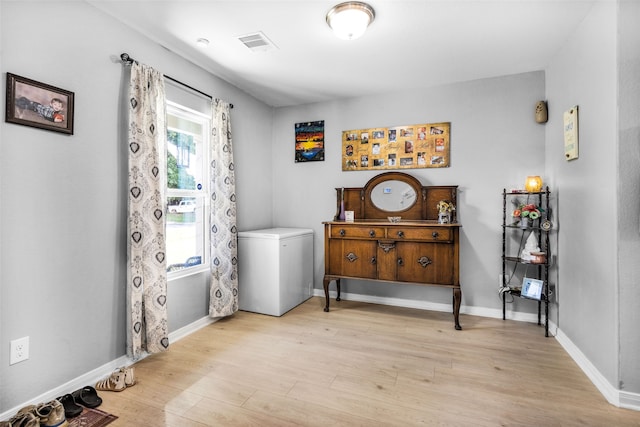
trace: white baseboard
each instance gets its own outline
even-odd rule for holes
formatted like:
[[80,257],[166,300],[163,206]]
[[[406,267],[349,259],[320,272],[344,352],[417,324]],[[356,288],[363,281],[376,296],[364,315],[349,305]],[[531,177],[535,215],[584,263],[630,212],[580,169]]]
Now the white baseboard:
[[[345,300],[378,304],[443,312],[452,312],[452,304],[435,303],[431,302],[387,297],[379,297],[367,295],[346,293],[341,292],[341,298]],[[483,307],[461,306],[460,313],[484,317],[502,319],[502,309],[492,309]],[[537,314],[533,313],[525,313],[506,311],[507,319],[533,323],[537,323]],[[318,289],[314,289],[314,296],[319,296],[324,297],[324,291]],[[336,299],[337,291],[329,291],[330,298]]]
[[59,397],[89,385],[93,386],[98,381],[110,375],[115,370],[121,367],[130,365],[133,362],[126,356],[122,356],[97,368],[71,380],[32,399],[1,414],[0,415],[0,420],[5,420],[9,418],[22,408],[28,405],[36,405],[40,403],[48,402]]
[[218,318],[213,318],[206,316],[169,334],[169,342],[172,343],[176,342],[185,337],[195,332],[200,329],[216,322],[220,319]]
[[606,399],[610,403],[615,406],[633,410],[640,411],[640,394],[627,392],[615,388],[596,368],[579,349],[559,328],[556,334],[556,339],[570,356],[578,365]]
[[556,335],[556,339],[570,356],[578,365],[606,399],[610,403],[616,406],[620,406],[619,390],[615,389],[585,356],[573,342],[559,329]]
[[[94,386],[96,382],[109,376],[114,371],[121,367],[132,365],[135,361],[125,355],[118,358],[82,375],[71,380],[11,409],[0,414],[0,420],[5,420],[11,417],[19,410],[25,406],[48,402],[59,397],[72,392],[88,385]],[[169,334],[169,339],[170,343],[176,342],[202,328],[219,320],[206,316],[192,323]],[[141,360],[149,355],[146,355],[137,360]]]
[[[558,327],[553,322],[549,322],[549,332],[562,346],[569,355],[578,365],[611,405],[623,408],[640,411],[640,394],[622,391],[612,386],[584,355]],[[451,304],[444,304],[387,297],[378,297],[366,295],[345,293],[341,293],[341,298],[346,300],[363,302],[444,312],[451,312],[452,308]],[[460,313],[491,318],[502,319],[502,310],[479,307],[461,306]],[[506,318],[510,320],[537,323],[537,313],[521,313],[508,311]],[[324,290],[314,289],[314,296],[324,297]],[[336,298],[337,291],[329,291],[330,298]]]
[[623,391],[619,392],[620,397],[619,401],[621,401],[619,407],[637,411],[640,411],[640,394],[636,393],[631,393]]

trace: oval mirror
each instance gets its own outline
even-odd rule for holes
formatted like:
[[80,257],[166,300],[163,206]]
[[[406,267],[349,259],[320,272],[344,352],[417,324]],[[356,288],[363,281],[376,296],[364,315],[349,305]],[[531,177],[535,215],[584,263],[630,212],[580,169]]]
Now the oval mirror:
[[378,183],[371,192],[371,201],[373,205],[379,209],[390,212],[397,212],[405,210],[411,207],[416,203],[417,197],[416,191],[412,186],[405,182],[397,180],[389,180]]

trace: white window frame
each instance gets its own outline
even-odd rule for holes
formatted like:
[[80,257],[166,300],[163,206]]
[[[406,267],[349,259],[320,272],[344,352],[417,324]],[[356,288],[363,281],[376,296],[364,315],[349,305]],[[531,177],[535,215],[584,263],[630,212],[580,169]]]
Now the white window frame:
[[[167,179],[168,168],[165,168],[165,176],[164,180],[165,190],[165,212],[167,212],[167,203],[169,197],[200,197],[202,201],[203,252],[202,263],[194,266],[170,272],[167,272],[167,280],[169,281],[196,274],[209,270],[210,248],[210,199],[209,195],[210,175],[210,143],[211,117],[201,112],[189,108],[177,103],[167,100],[166,103],[166,114],[184,118],[188,120],[199,122],[203,126],[202,143],[202,190],[169,189]],[[177,130],[183,133],[190,133],[180,129],[170,128],[167,121],[167,128],[165,132],[172,130]],[[168,140],[165,149],[165,163],[167,158],[168,144]]]

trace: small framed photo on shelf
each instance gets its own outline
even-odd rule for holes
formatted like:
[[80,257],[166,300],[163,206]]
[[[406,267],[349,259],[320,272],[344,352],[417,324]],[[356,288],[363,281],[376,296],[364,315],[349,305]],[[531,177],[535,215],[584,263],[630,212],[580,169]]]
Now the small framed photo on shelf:
[[12,123],[64,133],[72,135],[74,123],[74,92],[62,89],[7,72],[6,93],[6,107],[5,122]]
[[521,292],[522,297],[536,300],[540,300],[541,298],[544,282],[541,280],[530,278],[525,277],[523,280]]

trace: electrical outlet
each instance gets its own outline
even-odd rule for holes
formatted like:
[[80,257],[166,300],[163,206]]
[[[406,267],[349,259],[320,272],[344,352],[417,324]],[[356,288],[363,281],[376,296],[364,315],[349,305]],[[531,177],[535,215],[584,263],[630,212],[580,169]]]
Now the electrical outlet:
[[18,363],[28,359],[29,357],[29,336],[21,338],[11,341],[10,361],[10,365]]

